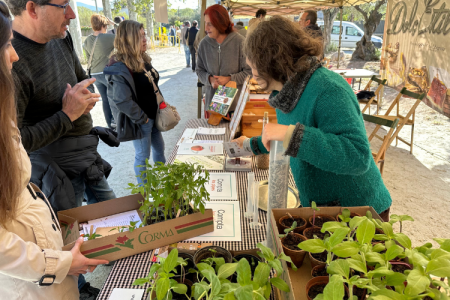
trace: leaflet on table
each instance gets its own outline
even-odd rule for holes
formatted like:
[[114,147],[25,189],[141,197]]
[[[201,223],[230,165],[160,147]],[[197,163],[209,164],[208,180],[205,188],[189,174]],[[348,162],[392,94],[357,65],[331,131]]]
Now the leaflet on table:
[[224,135],[226,132],[226,128],[223,127],[219,128],[209,128],[202,127],[198,128],[197,134],[202,135]]
[[142,298],[144,294],[145,290],[146,289],[132,289],[118,288],[114,288],[109,298],[109,300],[138,300]]
[[195,140],[191,143],[197,144],[208,143],[212,143],[223,144],[223,140]]
[[238,143],[236,142],[226,142],[225,144],[224,142],[224,147],[229,157],[237,157],[250,156],[254,154],[252,152],[240,147]]
[[205,207],[213,210],[214,226],[214,232],[206,234],[187,240],[188,241],[195,241],[199,242],[206,241],[241,241],[240,203],[239,201],[211,201],[206,203]]
[[178,142],[177,141],[177,146],[178,146],[183,143],[192,143],[195,139],[198,129],[186,128],[182,136]]
[[177,155],[200,155],[204,156],[208,155],[223,155],[223,144],[215,144],[207,143],[195,144],[189,143],[191,144],[180,144],[177,153]]
[[236,175],[233,173],[210,173],[210,178],[208,183],[206,187],[210,195],[210,199],[215,200],[238,200],[237,196],[236,179]]
[[219,85],[211,101],[209,108],[209,110],[216,112],[224,116],[226,116],[233,101],[234,100],[237,93],[238,89]]
[[174,163],[182,163],[182,162],[194,164],[198,164],[202,166],[207,170],[223,170],[224,168],[224,156],[222,155],[209,156],[191,155],[177,155],[174,161]]

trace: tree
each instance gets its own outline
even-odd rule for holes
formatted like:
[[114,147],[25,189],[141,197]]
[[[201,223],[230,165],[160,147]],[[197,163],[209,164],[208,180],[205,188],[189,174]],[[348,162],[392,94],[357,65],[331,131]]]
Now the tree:
[[79,6],[78,8],[77,6],[78,17],[81,27],[91,27],[90,17],[91,19],[91,17],[95,12],[85,7]]
[[137,14],[135,5],[133,0],[127,0],[127,5],[129,17],[130,21],[131,20],[137,21]]
[[154,42],[154,38],[153,19],[153,12],[152,14],[153,8],[152,10],[153,4],[153,0],[136,0],[135,5],[136,12],[144,12],[145,18],[146,18],[147,38]]
[[[71,22],[70,23],[69,28],[70,34],[71,34],[76,52],[80,61],[84,61],[85,59],[83,52],[81,34],[81,30],[79,18],[77,18]],[[70,0],[70,5],[73,10],[77,12],[78,12],[77,8],[76,1],[72,0]]]
[[330,9],[326,9],[322,10],[323,14],[324,24],[323,34],[324,46],[324,52],[326,51],[331,41],[331,34],[334,21],[339,11],[339,8],[328,8]]
[[361,41],[357,42],[357,46],[352,56],[352,60],[359,59],[368,61],[372,60],[376,58],[376,48],[371,41],[371,38],[377,27],[383,17],[383,10],[385,13],[385,8],[386,0],[380,0],[374,3],[359,5],[354,7],[357,12],[363,17],[364,23],[364,34]]
[[112,20],[112,15],[110,1],[108,0],[102,0],[103,9],[103,13],[105,16],[111,20]]

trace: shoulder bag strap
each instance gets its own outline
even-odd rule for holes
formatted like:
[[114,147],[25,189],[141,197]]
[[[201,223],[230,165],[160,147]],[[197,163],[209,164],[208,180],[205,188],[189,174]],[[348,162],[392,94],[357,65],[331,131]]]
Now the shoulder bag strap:
[[[154,91],[157,97],[157,101],[158,107],[163,101],[164,100],[162,96],[159,91],[159,89],[156,85],[153,79],[153,77],[151,71],[148,71],[144,69],[144,71],[145,75],[150,79],[148,80],[152,83],[154,90]],[[159,96],[161,97],[158,97]]]
[[90,74],[91,64],[93,57],[95,49],[96,44],[98,39],[98,35],[95,39],[92,50],[90,56],[88,63],[87,68],[89,72],[89,76]]

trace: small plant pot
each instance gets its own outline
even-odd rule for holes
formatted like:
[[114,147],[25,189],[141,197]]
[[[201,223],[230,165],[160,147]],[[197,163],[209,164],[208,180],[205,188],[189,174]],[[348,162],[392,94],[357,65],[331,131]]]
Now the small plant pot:
[[[294,232],[299,234],[303,234],[304,229],[306,229],[308,222],[303,218],[299,216],[295,216],[295,215],[291,217],[293,217],[296,222],[297,220],[297,225],[299,225],[302,221],[303,225],[299,226],[297,226],[294,230]],[[291,218],[287,215],[279,219],[279,224],[283,229],[283,231],[279,233],[284,234],[284,229],[287,229],[291,227],[293,222]]]
[[[360,217],[362,215],[355,213],[351,212],[350,217],[352,218],[358,216]],[[341,219],[338,217],[343,214],[342,213],[339,213],[336,217],[336,221],[341,222]]]
[[404,271],[407,270],[412,270],[413,268],[411,265],[405,262],[397,261],[390,261],[390,262],[392,266],[392,270],[395,272],[404,274]]
[[191,278],[190,278],[192,274],[189,274],[188,272],[191,268],[195,269],[194,258],[191,254],[178,252],[178,257],[180,257],[186,260],[187,258],[187,265],[182,268],[181,266],[177,266],[175,270],[177,272],[173,278],[175,279],[177,278],[181,278],[182,276],[182,271],[184,275],[185,273],[185,277],[189,277],[187,279],[191,280]]
[[[258,257],[254,255],[248,254],[242,254],[234,256],[233,260],[234,262],[237,261],[237,262],[244,258],[248,261],[251,269],[252,278],[252,280],[255,274],[255,270],[259,263],[260,262],[262,262],[262,260]],[[237,283],[237,274],[235,273],[229,278],[232,283]],[[254,263],[251,262],[253,261]]]
[[[232,263],[232,256],[230,252],[224,248],[223,247],[215,246],[207,246],[196,251],[194,255],[194,264],[197,265],[197,264],[202,262],[202,260],[213,257],[222,257],[225,259],[225,263]],[[216,251],[215,253],[211,252],[210,249],[212,249]]]
[[320,214],[316,214],[315,217],[315,221],[313,226],[313,217],[312,215],[309,219],[310,224],[314,227],[319,227],[321,228],[325,222],[334,221],[332,222],[336,221],[336,218],[332,216],[328,215]]
[[[353,286],[353,296],[357,296],[358,300],[361,300],[366,299],[367,291],[367,289],[362,289],[355,286]],[[343,299],[351,299],[349,298],[350,296],[349,289],[346,283],[345,286],[344,284],[347,297]]]
[[329,281],[329,277],[327,276],[319,276],[321,277],[317,277],[313,278],[307,282],[306,289],[306,295],[308,300],[313,300],[318,294],[322,294],[325,287],[328,283]]
[[328,276],[328,274],[326,270],[327,267],[326,264],[320,264],[322,265],[318,265],[311,269],[311,275],[313,278],[323,276]]
[[[294,247],[291,244],[289,248],[288,244],[285,245],[286,241],[287,238],[291,238],[292,237],[285,237],[281,239],[281,241],[285,255],[289,256],[293,262],[296,267],[299,268],[302,266],[304,259],[307,253],[306,251],[300,249],[296,250],[295,250],[290,247]],[[307,238],[299,234],[295,233],[294,232],[294,237],[298,240],[303,241],[307,240]],[[292,268],[291,264],[289,263],[288,262],[288,266]]]
[[[313,268],[320,265],[326,265],[326,261],[324,261],[318,259],[314,257],[312,253],[309,253],[310,262],[311,264],[311,268]],[[325,253],[324,256],[326,257],[326,251],[325,251],[322,253],[321,254]],[[324,259],[326,260],[326,258]]]
[[303,235],[304,236],[308,239],[313,239],[315,234],[319,239],[324,239],[326,233],[322,233],[320,227],[309,227],[304,230]]

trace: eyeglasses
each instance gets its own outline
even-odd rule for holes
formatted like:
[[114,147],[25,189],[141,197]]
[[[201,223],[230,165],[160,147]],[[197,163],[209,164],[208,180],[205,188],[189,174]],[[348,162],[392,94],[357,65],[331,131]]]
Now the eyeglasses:
[[64,15],[66,14],[67,8],[68,7],[70,3],[69,2],[64,5],[61,5],[49,3],[45,4],[46,5],[52,6],[60,8],[63,8],[64,10]]

